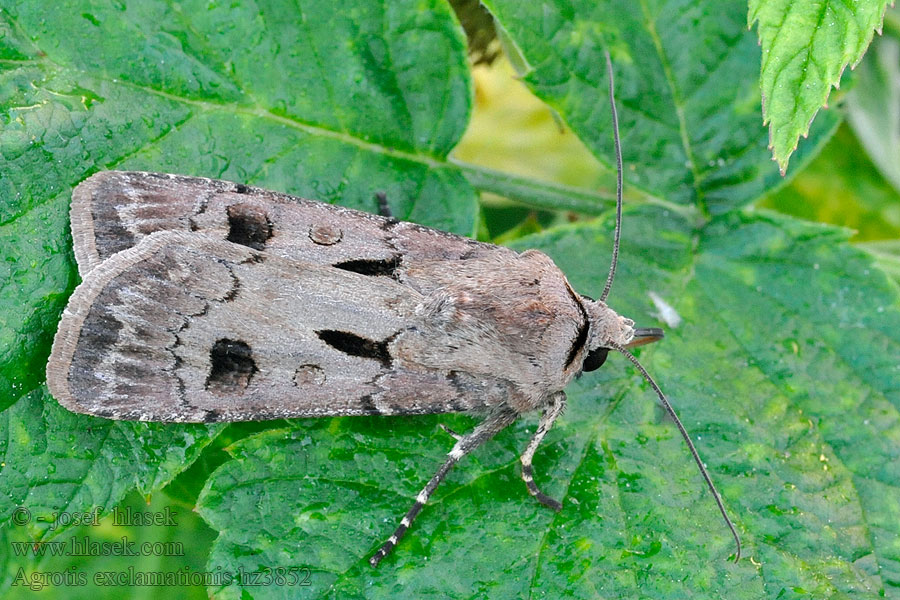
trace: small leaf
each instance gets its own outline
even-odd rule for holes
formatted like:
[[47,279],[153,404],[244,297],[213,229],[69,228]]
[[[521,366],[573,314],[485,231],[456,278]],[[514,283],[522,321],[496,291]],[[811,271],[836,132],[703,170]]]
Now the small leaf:
[[880,28],[888,0],[863,0],[851,2],[836,0],[751,0],[748,21],[751,26],[758,21],[758,33],[763,52],[760,80],[763,99],[764,124],[769,124],[770,147],[782,173],[786,171],[790,156],[796,150],[799,137],[808,135],[812,119],[828,99],[832,86],[838,86],[844,67],[858,63],[868,46],[875,30]]

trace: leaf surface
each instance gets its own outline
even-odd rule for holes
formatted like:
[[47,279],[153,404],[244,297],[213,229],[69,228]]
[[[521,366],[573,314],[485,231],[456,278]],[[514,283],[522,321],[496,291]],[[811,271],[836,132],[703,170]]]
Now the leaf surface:
[[[565,503],[556,515],[528,497],[518,473],[518,457],[534,427],[534,415],[524,419],[458,465],[394,553],[375,572],[366,564],[452,445],[439,422],[465,432],[475,421],[464,416],[283,421],[230,447],[231,457],[210,475],[199,460],[190,475],[208,478],[197,509],[219,533],[207,568],[234,573],[260,571],[295,579],[209,588],[220,597],[557,597],[900,598],[898,351],[898,287],[847,242],[847,232],[741,208],[781,181],[768,156],[755,80],[760,53],[736,3],[643,2],[587,6],[491,3],[491,8],[532,68],[525,80],[608,165],[611,153],[601,41],[609,42],[617,74],[629,183],[648,192],[649,204],[627,210],[621,269],[609,302],[643,326],[661,325],[651,291],[681,315],[662,343],[640,349],[641,359],[667,391],[695,440],[744,538],[747,558],[735,566],[727,562],[732,542],[676,431],[637,374],[618,358],[570,386],[570,408],[535,457],[536,478],[544,490]],[[21,505],[47,511],[113,504],[130,488],[152,493],[197,458],[216,428],[119,423],[68,414],[41,390],[44,364],[60,311],[77,280],[71,256],[67,209],[72,187],[90,173],[107,168],[136,168],[220,177],[372,210],[374,191],[386,191],[397,216],[460,233],[474,232],[478,205],[465,168],[446,158],[469,120],[471,85],[460,31],[448,7],[439,2],[303,4],[264,0],[253,3],[41,3],[0,0],[0,231],[4,256],[0,273],[0,397],[8,406],[0,423],[2,517]],[[597,294],[603,287],[611,237],[609,219],[558,227],[514,243],[547,251],[582,293]],[[813,153],[839,119],[828,110],[817,121],[807,148]],[[173,557],[160,568],[179,569]]]
[[74,414],[61,407],[42,386],[28,394],[13,406],[0,414],[0,484],[4,493],[0,495],[0,526],[27,530],[34,540],[49,539],[71,526],[61,514],[87,513],[98,509],[101,515],[111,511],[130,489],[136,489],[145,495],[167,484],[198,456],[222,426],[197,424],[174,426],[164,424],[115,421]]
[[[846,232],[770,214],[732,213],[696,232],[671,214],[648,209],[627,212],[621,267],[610,304],[642,325],[659,325],[649,291],[668,302],[683,319],[660,343],[643,348],[640,358],[670,396],[710,470],[743,537],[745,557],[737,566],[727,561],[734,545],[675,427],[657,406],[652,392],[621,357],[612,356],[600,371],[585,375],[571,387],[569,408],[535,458],[536,479],[543,490],[565,503],[558,515],[532,500],[519,476],[518,458],[536,421],[526,418],[459,464],[394,552],[376,571],[365,561],[388,535],[453,443],[437,426],[438,422],[464,432],[471,422],[455,416],[406,419],[345,419],[328,422],[298,421],[290,428],[264,432],[231,448],[234,459],[215,471],[200,499],[201,514],[221,533],[210,566],[233,570],[294,565],[312,569],[311,587],[292,591],[310,597],[389,597],[401,592],[413,596],[569,597],[762,598],[774,597],[859,598],[898,597],[900,517],[900,416],[897,393],[900,314],[896,289],[863,253],[845,245]],[[535,247],[550,254],[580,292],[597,294],[603,287],[604,271],[583,256],[607,256],[611,230],[602,225],[577,225],[522,239],[515,248]],[[284,590],[257,590],[254,598],[277,598]],[[217,590],[224,598],[241,597],[239,587]]]

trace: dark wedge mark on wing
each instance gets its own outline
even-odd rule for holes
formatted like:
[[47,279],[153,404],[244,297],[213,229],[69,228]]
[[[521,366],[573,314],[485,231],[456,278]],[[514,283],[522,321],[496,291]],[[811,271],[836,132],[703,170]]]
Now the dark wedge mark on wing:
[[335,264],[334,267],[340,269],[357,273],[369,276],[385,276],[394,277],[395,273],[401,262],[401,256],[395,256],[388,259],[362,259],[345,261]]
[[236,204],[228,207],[227,212],[229,227],[227,240],[242,245],[258,250],[264,250],[267,240],[272,237],[272,224],[263,208],[249,204]]
[[333,330],[321,330],[316,332],[317,336],[324,342],[333,348],[349,355],[377,360],[388,368],[392,361],[388,348],[388,340],[377,341],[365,338],[349,332]]

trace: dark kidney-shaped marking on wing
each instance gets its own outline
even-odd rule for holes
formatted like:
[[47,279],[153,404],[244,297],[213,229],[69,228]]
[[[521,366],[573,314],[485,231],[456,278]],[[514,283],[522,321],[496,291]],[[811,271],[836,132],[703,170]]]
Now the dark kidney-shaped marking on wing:
[[253,376],[258,370],[253,356],[251,347],[244,341],[223,338],[216,341],[210,351],[210,372],[205,385],[206,389],[212,393],[222,395],[231,393],[240,392],[247,388]]
[[273,228],[272,224],[263,208],[249,204],[235,204],[227,207],[227,214],[229,226],[229,232],[226,239],[231,242],[250,247],[256,250],[264,250],[266,242],[273,234]]

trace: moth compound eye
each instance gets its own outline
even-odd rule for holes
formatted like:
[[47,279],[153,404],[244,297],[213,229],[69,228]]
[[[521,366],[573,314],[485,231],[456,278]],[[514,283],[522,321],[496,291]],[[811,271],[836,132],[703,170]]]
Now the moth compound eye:
[[584,361],[582,367],[582,372],[590,372],[596,370],[602,366],[606,360],[608,355],[609,349],[605,348],[598,348],[589,352],[588,355]]

